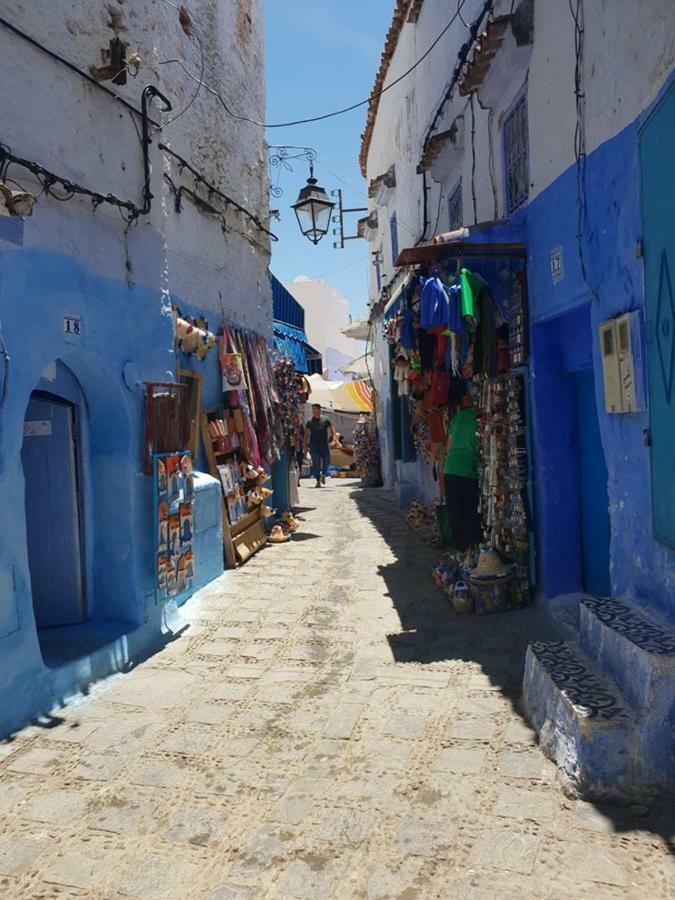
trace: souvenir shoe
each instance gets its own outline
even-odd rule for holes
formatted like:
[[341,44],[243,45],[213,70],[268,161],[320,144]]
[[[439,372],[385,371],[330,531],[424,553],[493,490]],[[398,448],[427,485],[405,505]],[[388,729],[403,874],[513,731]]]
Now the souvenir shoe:
[[272,529],[268,538],[268,543],[284,543],[290,541],[291,537],[290,534],[286,534],[283,530],[280,525],[275,525]]

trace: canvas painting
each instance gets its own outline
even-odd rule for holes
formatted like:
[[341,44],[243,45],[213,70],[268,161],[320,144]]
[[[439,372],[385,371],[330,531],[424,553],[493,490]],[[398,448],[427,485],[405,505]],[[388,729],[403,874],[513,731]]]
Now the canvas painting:
[[180,508],[180,544],[183,546],[191,544],[193,539],[193,526],[192,503],[181,503]]

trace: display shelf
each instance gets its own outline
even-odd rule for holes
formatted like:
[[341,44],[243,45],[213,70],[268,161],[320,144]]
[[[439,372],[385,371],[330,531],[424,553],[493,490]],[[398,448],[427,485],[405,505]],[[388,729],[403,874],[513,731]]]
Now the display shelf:
[[209,473],[221,482],[221,504],[223,528],[223,540],[226,562],[231,569],[245,562],[267,542],[267,536],[261,511],[257,509],[247,513],[236,521],[231,523],[218,467],[220,460],[246,459],[246,453],[243,447],[222,451],[215,450],[209,428],[209,421],[218,415],[216,411],[201,411],[201,431]]

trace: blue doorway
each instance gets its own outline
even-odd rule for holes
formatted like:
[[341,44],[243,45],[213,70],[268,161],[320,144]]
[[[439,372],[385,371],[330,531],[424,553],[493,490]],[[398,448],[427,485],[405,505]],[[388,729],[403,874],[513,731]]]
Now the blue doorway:
[[77,405],[67,400],[36,390],[32,395],[26,412],[22,457],[25,482],[25,502],[28,555],[34,611],[37,628],[43,628],[81,623],[85,618],[84,601],[80,504]]
[[586,592],[600,596],[608,596],[611,590],[609,573],[610,551],[610,525],[607,483],[608,477],[606,462],[601,440],[597,410],[594,373],[593,369],[585,369],[574,373],[577,398],[577,420],[579,455],[579,483],[582,586]]
[[646,339],[651,440],[650,444],[653,524],[655,537],[675,548],[675,479],[671,473],[675,456],[675,227],[675,165],[673,161],[675,142],[675,84],[673,84],[642,127],[640,134],[640,148],[644,257]]

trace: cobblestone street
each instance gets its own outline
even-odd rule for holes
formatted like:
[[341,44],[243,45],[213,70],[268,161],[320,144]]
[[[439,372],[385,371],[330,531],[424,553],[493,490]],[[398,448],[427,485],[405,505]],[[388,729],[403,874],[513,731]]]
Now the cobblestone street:
[[91,697],[67,706],[47,727],[31,726],[0,746],[0,896],[15,898],[86,896],[234,900],[249,898],[463,898],[666,898],[675,892],[665,813],[636,818],[565,798],[517,709],[524,648],[543,626],[537,612],[459,619],[428,576],[434,553],[415,540],[385,491],[360,491],[353,482],[332,482],[323,491],[302,487],[302,530],[289,545],[270,546],[239,571],[229,572],[187,603],[185,630],[160,652],[127,673],[93,687]]

